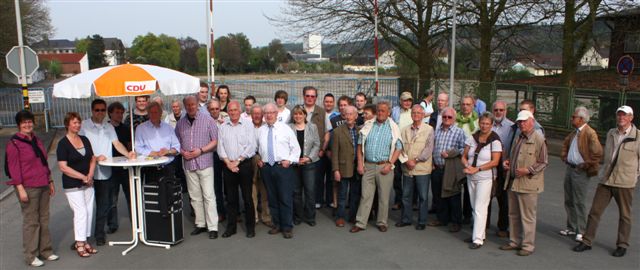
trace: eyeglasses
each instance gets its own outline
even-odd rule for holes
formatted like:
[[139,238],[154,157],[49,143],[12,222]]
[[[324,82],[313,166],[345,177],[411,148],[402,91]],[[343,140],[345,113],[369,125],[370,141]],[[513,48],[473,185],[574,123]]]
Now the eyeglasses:
[[318,96],[315,95],[305,95],[306,98],[314,98]]
[[506,110],[504,109],[495,109],[492,111],[497,111],[502,112]]
[[97,112],[106,112],[106,109],[95,109],[92,111]]
[[212,111],[216,111],[221,109],[219,108],[210,108],[207,110]]
[[452,119],[455,117],[451,116],[447,116],[443,115],[442,118],[445,119]]

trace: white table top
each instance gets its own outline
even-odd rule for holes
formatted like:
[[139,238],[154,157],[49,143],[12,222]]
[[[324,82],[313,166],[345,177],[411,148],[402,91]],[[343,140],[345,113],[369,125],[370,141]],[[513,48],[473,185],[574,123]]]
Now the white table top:
[[107,158],[106,160],[98,162],[98,164],[103,166],[118,167],[142,166],[151,166],[166,163],[169,159],[166,157],[155,157],[139,156],[133,160],[126,159],[128,158],[121,156],[119,157]]

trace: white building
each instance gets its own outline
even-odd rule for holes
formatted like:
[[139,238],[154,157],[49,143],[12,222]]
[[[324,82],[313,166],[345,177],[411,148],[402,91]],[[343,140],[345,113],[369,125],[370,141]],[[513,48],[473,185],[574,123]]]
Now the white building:
[[317,58],[322,58],[322,41],[323,37],[321,35],[311,34],[307,36],[306,36],[303,41],[303,52],[307,54],[314,54],[320,56]]

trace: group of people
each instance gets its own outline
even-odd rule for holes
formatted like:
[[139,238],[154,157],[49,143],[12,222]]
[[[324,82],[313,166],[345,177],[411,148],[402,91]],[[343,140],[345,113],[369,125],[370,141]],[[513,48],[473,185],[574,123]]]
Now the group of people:
[[[458,232],[464,224],[473,224],[472,236],[465,240],[471,249],[482,248],[488,229],[492,197],[498,200],[497,236],[510,239],[499,249],[516,251],[521,257],[534,253],[538,196],[544,189],[544,171],[549,163],[544,129],[535,119],[535,104],[530,100],[520,101],[516,120],[507,119],[507,103],[498,99],[487,113],[485,103],[473,96],[461,97],[460,112],[449,106],[449,95],[428,91],[422,100],[414,100],[410,92],[402,92],[398,107],[384,100],[370,105],[364,93],[336,98],[331,92],[323,96],[322,106],[317,105],[318,91],[313,85],[302,88],[303,104],[288,108],[288,92],[276,91],[273,102],[260,106],[252,95],[240,101],[234,99],[228,86],[220,85],[210,98],[207,84],[202,84],[199,92],[171,103],[171,111],[164,112],[161,97],[137,96],[132,116],[125,117],[123,104],[96,99],[91,104],[91,117],[83,120],[78,113],[70,112],[63,118],[67,133],[60,141],[56,152],[64,191],[73,212],[74,242],[71,247],[81,257],[88,257],[99,252],[87,240],[95,213],[94,235],[97,247],[106,244],[106,235],[118,231],[117,208],[120,186],[129,202],[128,174],[123,169],[100,166],[97,162],[119,155],[134,159],[137,155],[168,158],[164,164],[143,169],[143,181],[155,181],[159,177],[175,177],[183,181],[195,219],[192,235],[206,233],[211,240],[218,237],[219,223],[227,221],[222,238],[234,236],[243,217],[246,237],[253,238],[259,221],[270,227],[269,234],[281,234],[285,239],[293,238],[293,228],[303,223],[316,226],[316,210],[325,205],[334,209],[335,226],[342,227],[352,223],[351,234],[365,230],[372,217],[379,232],[387,232],[389,208],[402,210],[396,227],[414,226],[417,231],[430,226],[448,226],[450,233]],[[608,132],[603,150],[596,133],[588,124],[590,111],[578,106],[570,119],[575,130],[565,138],[561,158],[567,165],[564,188],[568,227],[559,234],[573,236],[579,243],[573,250],[579,252],[591,249],[600,217],[612,197],[617,201],[620,217],[617,247],[612,256],[623,256],[628,248],[631,222],[631,202],[638,175],[640,145],[631,107],[622,105],[616,112],[617,127]],[[8,172],[22,208],[25,263],[34,266],[44,265],[40,259],[56,260],[48,230],[49,200],[56,190],[43,145],[33,131],[33,115],[25,110],[15,115],[19,131],[7,144]],[[592,176],[600,180],[588,219],[585,210],[586,186]],[[136,129],[133,138],[129,131],[131,125]],[[435,213],[435,218],[428,220],[428,213]]]

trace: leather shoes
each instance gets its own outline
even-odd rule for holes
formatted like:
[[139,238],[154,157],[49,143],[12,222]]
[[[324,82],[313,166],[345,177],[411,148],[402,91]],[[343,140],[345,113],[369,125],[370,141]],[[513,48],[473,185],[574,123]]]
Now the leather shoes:
[[579,244],[573,248],[573,251],[578,252],[582,252],[587,250],[591,250],[592,248],[592,247],[587,245],[583,243],[581,243]]
[[96,239],[96,245],[99,246],[104,246],[106,244],[106,240],[103,238],[100,238]]
[[498,237],[503,238],[509,237],[509,235],[508,231],[498,231],[496,234]]
[[340,218],[335,222],[335,223],[337,227],[343,227],[345,226],[345,222],[344,219]]
[[312,227],[316,226],[317,223],[314,221],[308,221],[307,224]]
[[468,247],[471,249],[478,249],[483,246],[481,244],[473,243]]
[[522,250],[522,249],[518,251],[517,254],[519,256],[528,256],[532,254],[533,252],[525,250]]
[[464,239],[464,242],[467,243],[472,243],[473,241],[472,242],[472,237],[471,237]]
[[273,228],[267,232],[269,233],[267,234],[271,234],[272,235],[277,234],[281,232],[278,228]]
[[401,204],[397,203],[392,206],[392,210],[400,210],[401,208]]
[[294,219],[293,223],[294,225],[298,225],[301,224],[301,220],[297,219]]
[[287,231],[283,232],[283,237],[286,239],[290,239],[294,236],[293,235],[292,231]]
[[199,234],[207,231],[207,229],[203,227],[201,228],[202,227],[197,227],[189,234],[192,235],[197,235]]
[[425,230],[425,227],[427,227],[423,224],[420,224],[416,225],[415,229],[418,230]]
[[519,250],[520,248],[516,246],[512,246],[512,245],[508,243],[504,245],[499,248],[501,250],[509,251],[514,250]]
[[380,226],[377,226],[379,231],[382,232],[386,232],[388,230],[387,226],[383,225],[378,225]]
[[449,229],[449,232],[456,233],[454,232],[459,232],[461,228],[462,227],[458,224],[452,224]]
[[397,227],[401,227],[410,226],[411,224],[412,223],[398,222],[394,225]]
[[216,231],[209,231],[209,239],[217,239],[218,237],[218,232]]
[[222,238],[227,238],[232,236],[233,235],[237,233],[234,231],[226,231],[222,234]]
[[625,255],[626,253],[626,248],[618,247],[617,248],[612,254],[612,256],[617,257],[621,257]]
[[255,236],[255,232],[247,232],[246,235],[247,238],[254,238]]
[[427,223],[427,226],[437,227],[441,226],[445,226],[446,225],[437,220],[433,220],[435,221],[431,221]]
[[110,228],[107,230],[107,234],[111,234],[115,233],[118,229],[119,228]]
[[350,230],[351,233],[357,233],[364,230],[364,229],[361,228],[357,226],[353,226]]

